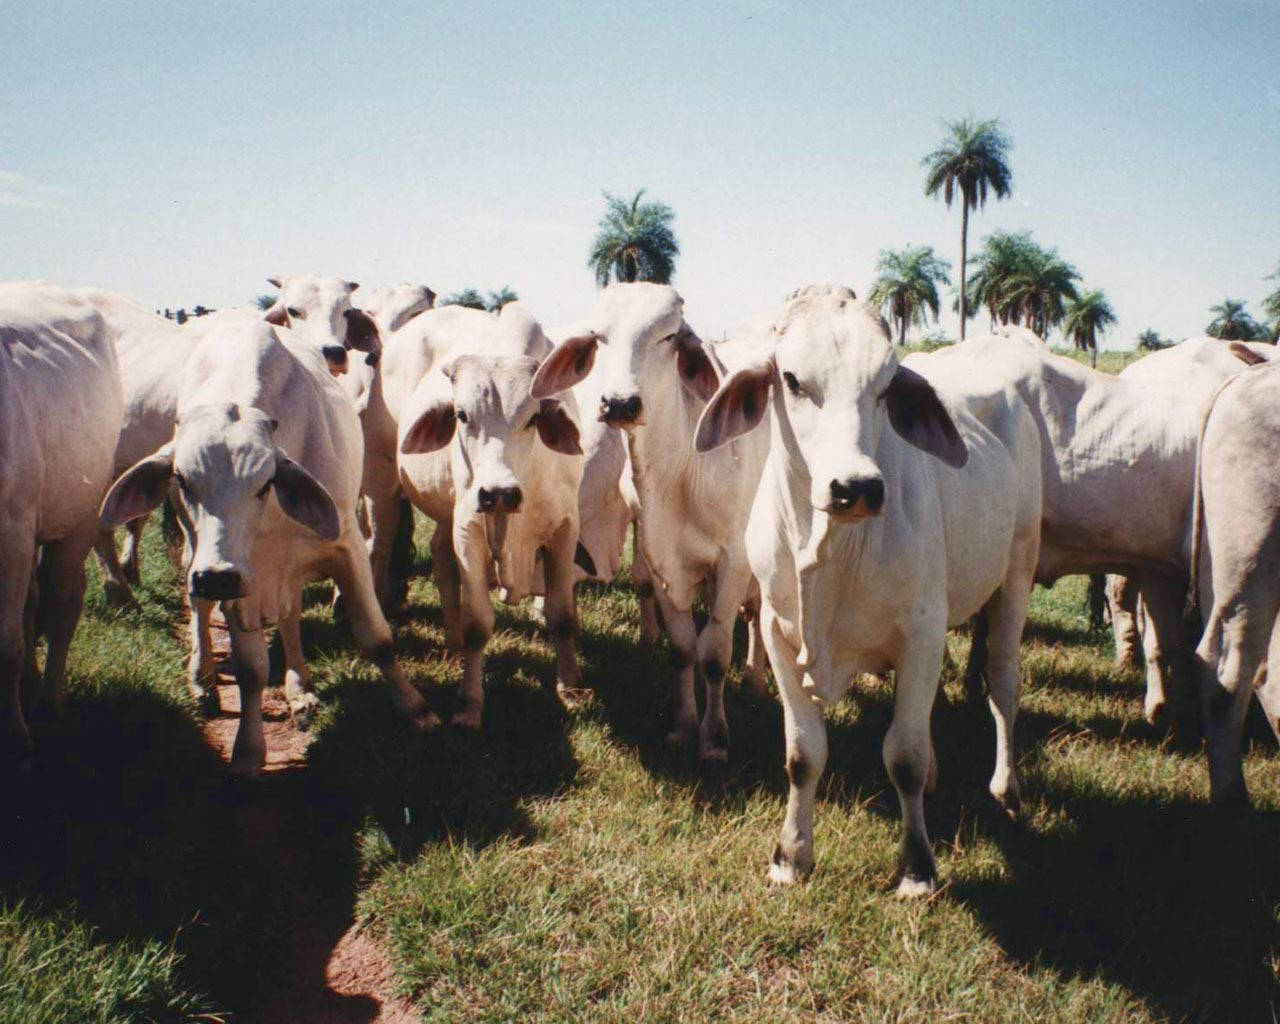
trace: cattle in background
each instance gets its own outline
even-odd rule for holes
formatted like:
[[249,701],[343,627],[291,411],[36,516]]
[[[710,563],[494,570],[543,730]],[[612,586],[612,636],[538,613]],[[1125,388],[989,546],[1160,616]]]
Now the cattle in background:
[[551,347],[540,327],[518,302],[508,303],[498,316],[462,308],[439,309],[438,325],[423,317],[432,351],[403,352],[388,362],[386,383],[397,400],[400,482],[414,504],[437,523],[432,543],[433,566],[450,646],[463,652],[464,672],[454,724],[477,730],[482,723],[484,650],[495,625],[490,589],[498,586],[502,600],[513,604],[534,593],[545,596],[545,620],[556,651],[556,691],[570,706],[582,697],[576,651],[575,555],[579,548],[578,496],[583,464],[573,397],[532,399],[529,387],[539,360]]
[[[0,744],[10,754],[24,760],[31,747],[22,683],[23,670],[34,671],[36,623],[48,642],[42,684],[34,700],[55,712],[60,709],[67,651],[80,616],[85,583],[84,562],[98,534],[97,507],[111,479],[113,457],[124,413],[115,348],[101,316],[86,300],[68,291],[44,283],[0,283],[0,680],[8,706]],[[37,605],[28,609],[29,592],[38,599]],[[29,611],[36,611],[35,621],[25,620]]]
[[358,417],[317,351],[288,331],[278,335],[269,324],[224,322],[206,335],[184,367],[174,438],[121,476],[102,502],[102,525],[113,528],[152,510],[176,482],[188,544],[186,584],[194,607],[192,688],[202,697],[197,680],[208,677],[207,621],[213,602],[220,602],[230,632],[233,663],[241,695],[241,717],[230,765],[234,773],[252,777],[261,770],[266,754],[260,696],[269,671],[263,627],[277,625],[284,656],[285,689],[291,712],[305,716],[316,703],[301,646],[300,623],[303,584],[331,576],[340,584],[356,643],[380,668],[400,709],[418,726],[429,725],[433,717],[397,662],[391,633],[374,596],[368,556],[354,516],[361,474],[362,446]]
[[[740,354],[735,345],[706,346],[683,321],[683,301],[675,289],[664,285],[636,283],[611,285],[602,292],[583,332],[561,342],[540,367],[531,393],[538,398],[564,393],[592,375],[600,397],[596,413],[602,421],[624,431],[633,488],[638,500],[638,539],[679,676],[678,701],[670,743],[696,742],[700,759],[727,760],[729,736],[723,701],[724,676],[731,660],[733,627],[740,607],[756,604],[755,589],[742,540],[751,501],[769,443],[764,434],[749,436],[708,457],[698,457],[693,443],[697,420],[725,370]],[[756,617],[751,615],[752,643],[745,675],[754,685],[761,686],[763,667]],[[692,614],[694,600],[705,587],[710,617],[699,632]],[[695,666],[701,669],[707,692],[706,708],[699,722],[694,685]]]
[[899,894],[916,895],[932,891],[937,872],[925,825],[923,796],[936,774],[929,721],[942,668],[947,630],[984,608],[990,621],[991,704],[997,727],[997,756],[990,791],[1012,812],[1020,800],[1013,748],[1021,637],[1036,563],[1040,513],[1039,445],[1033,417],[1014,391],[989,382],[977,367],[956,366],[944,388],[898,363],[887,327],[877,311],[843,288],[814,286],[794,294],[774,319],[759,361],[727,378],[700,418],[696,447],[707,452],[752,432],[767,415],[772,441],[746,533],[746,547],[761,590],[764,640],[783,701],[789,794],[785,820],[769,871],[772,881],[788,884],[808,874],[814,863],[813,817],[816,789],[828,755],[823,705],[841,700],[857,673],[895,671],[894,717],[884,741],[884,761],[900,801],[904,824]]

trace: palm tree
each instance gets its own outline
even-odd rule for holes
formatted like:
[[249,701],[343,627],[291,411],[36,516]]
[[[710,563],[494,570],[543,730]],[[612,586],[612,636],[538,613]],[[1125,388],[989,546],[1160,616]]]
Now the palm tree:
[[1064,333],[1078,349],[1090,352],[1092,366],[1096,368],[1097,356],[1097,335],[1105,331],[1106,327],[1116,322],[1116,317],[1103,292],[1095,289],[1082,294],[1067,305],[1063,322]]
[[[1027,268],[1034,259],[1032,252],[1036,247],[1028,232],[1015,233],[995,232],[984,240],[983,248],[968,261],[976,270],[969,278],[966,287],[966,308],[969,317],[975,316],[979,308],[987,308],[993,330],[998,322],[1006,324],[1018,317],[1020,311],[1008,298],[1010,282]],[[954,309],[959,310],[958,298]]]
[[1226,298],[1221,304],[1211,307],[1210,311],[1215,318],[1205,329],[1206,334],[1225,340],[1256,340],[1264,337],[1264,329],[1247,313],[1245,301]]
[[266,310],[272,307],[278,297],[273,294],[263,294],[256,297],[254,301],[258,309],[262,310]]
[[[1263,312],[1272,322],[1271,328],[1267,333],[1273,344],[1280,338],[1280,286],[1263,299]],[[1280,281],[1280,267],[1276,272],[1268,276],[1266,280]]]
[[518,301],[519,297],[517,293],[508,286],[503,286],[500,290],[490,292],[484,304],[488,311],[496,313],[500,311],[504,305],[510,302]]
[[966,293],[967,237],[969,211],[984,207],[989,191],[998,199],[1007,197],[1011,192],[1012,176],[1007,160],[1011,142],[996,120],[977,121],[967,118],[946,124],[948,135],[939,147],[923,159],[922,166],[926,168],[925,196],[937,196],[940,192],[949,209],[958,190],[962,201],[962,225],[960,271],[960,339],[964,340],[967,315]]
[[485,300],[478,290],[472,288],[468,288],[439,300],[438,305],[456,305],[481,310],[486,310]]
[[876,267],[880,275],[872,287],[869,298],[872,303],[883,308],[887,318],[897,325],[899,344],[905,344],[907,327],[911,325],[926,326],[931,311],[936,322],[939,312],[938,284],[950,284],[948,262],[937,257],[931,246],[907,247],[901,250],[881,250]]
[[1065,313],[1065,301],[1077,298],[1076,281],[1080,280],[1078,272],[1061,258],[1055,249],[1045,249],[1033,241],[1029,233],[996,232],[984,240],[984,247],[970,261],[976,269],[966,286],[966,307],[971,316],[984,306],[990,315],[992,324],[1023,324],[1043,336],[1061,321]]
[[1147,328],[1137,336],[1137,347],[1142,350],[1149,351],[1155,351],[1169,347],[1171,343],[1165,340],[1153,329]]
[[660,202],[641,203],[645,190],[641,188],[630,202],[605,192],[607,208],[599,223],[587,264],[594,270],[597,285],[603,287],[608,284],[611,275],[618,282],[648,281],[668,284],[673,276],[675,259],[680,250],[670,226],[675,215],[671,208]]

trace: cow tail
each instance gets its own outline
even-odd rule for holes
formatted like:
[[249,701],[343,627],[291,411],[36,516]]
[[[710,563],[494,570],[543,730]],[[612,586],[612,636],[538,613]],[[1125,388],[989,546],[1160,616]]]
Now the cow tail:
[[1202,464],[1204,438],[1210,416],[1223,391],[1242,374],[1230,376],[1218,386],[1204,408],[1197,438],[1193,488],[1192,527],[1188,593],[1184,607],[1184,621],[1191,621],[1198,611],[1199,573],[1204,533],[1203,512]]

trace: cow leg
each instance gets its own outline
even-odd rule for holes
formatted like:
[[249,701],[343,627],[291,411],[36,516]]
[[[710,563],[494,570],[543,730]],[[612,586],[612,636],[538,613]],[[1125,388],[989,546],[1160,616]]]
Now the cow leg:
[[23,678],[26,665],[26,611],[33,574],[35,524],[11,522],[0,526],[0,685],[3,689],[5,707],[3,729],[0,739],[0,756],[10,757],[23,764],[30,755],[32,744],[23,708]]
[[1115,646],[1115,660],[1118,665],[1137,665],[1139,657],[1138,651],[1139,639],[1137,616],[1139,594],[1137,586],[1126,576],[1108,575],[1106,585],[1106,598],[1111,616]]
[[312,683],[302,646],[300,620],[301,610],[299,604],[295,602],[281,614],[277,629],[282,645],[284,668],[283,674],[285,694],[291,717],[298,728],[305,729],[309,727],[312,717],[320,702],[313,689]]
[[[368,479],[372,475],[366,472],[366,485],[365,504],[369,528],[368,549],[372,576],[380,605],[387,611],[391,606],[389,596],[391,592],[390,578],[391,564],[400,514],[401,493],[394,474],[376,474],[379,481],[375,484]],[[388,480],[382,481],[382,476],[389,476]]]
[[789,784],[787,803],[783,826],[770,863],[768,878],[773,884],[791,884],[807,877],[814,866],[814,807],[818,782],[825,767],[828,749],[826,728],[821,706],[810,697],[801,684],[801,675],[796,662],[797,652],[787,641],[767,604],[761,614],[762,634],[777,682],[784,713],[785,763]]
[[989,623],[985,608],[971,619],[971,646],[962,681],[966,698],[971,702],[976,703],[983,701],[986,681],[988,654]]
[[[1266,659],[1260,667],[1255,678],[1255,692],[1267,720],[1278,740],[1280,740],[1280,680],[1276,677],[1280,676],[1280,618],[1272,627],[1270,642]],[[1268,672],[1268,666],[1275,666],[1274,670]]]
[[632,523],[633,543],[632,574],[633,584],[637,594],[640,616],[640,643],[653,646],[660,640],[661,630],[655,598],[652,574],[641,550],[637,520]]
[[490,553],[482,524],[474,523],[454,533],[454,554],[460,579],[459,623],[462,637],[463,675],[460,687],[460,707],[451,720],[453,725],[473,730],[481,728],[484,699],[483,679],[484,651],[495,626],[495,613],[489,589],[489,572]]
[[711,615],[698,636],[698,660],[706,686],[706,705],[699,731],[699,756],[701,760],[727,762],[729,737],[724,705],[724,677],[732,657],[733,632],[738,613],[753,587],[754,580],[745,561],[740,564],[722,562],[716,569],[711,604]]
[[928,837],[923,806],[923,794],[931,772],[934,758],[931,739],[931,713],[941,671],[945,644],[945,629],[939,629],[936,639],[919,638],[904,652],[897,665],[893,717],[883,745],[884,764],[898,794],[903,821],[903,834],[899,851],[899,859],[902,875],[898,888],[899,896],[912,897],[930,894],[936,887],[936,865]]
[[583,689],[576,648],[578,629],[575,594],[575,566],[573,561],[577,543],[577,530],[575,524],[566,524],[547,547],[544,562],[546,589],[544,608],[546,627],[552,639],[556,657],[556,692],[562,703],[570,708],[590,697],[589,691]]
[[126,579],[133,585],[140,585],[141,539],[147,517],[139,517],[129,522],[125,527],[125,537],[120,556],[120,566]]
[[1017,776],[1014,732],[1020,685],[1020,644],[1031,592],[1031,575],[1034,565],[1034,560],[1025,566],[1012,565],[1005,583],[990,600],[985,609],[989,623],[987,676],[989,693],[988,702],[995,725],[996,743],[995,767],[989,786],[990,792],[1011,817],[1016,817],[1021,811],[1020,784]]
[[461,604],[461,574],[452,543],[452,524],[448,520],[438,523],[431,542],[433,576],[439,593],[444,624],[445,644],[447,650],[457,652],[462,649]]
[[102,578],[105,599],[109,607],[120,609],[135,606],[136,601],[117,555],[114,531],[106,528],[98,530],[93,549]]
[[230,763],[230,770],[234,775],[248,779],[257,778],[266,761],[266,745],[263,727],[261,699],[268,677],[268,650],[261,627],[253,629],[241,629],[237,614],[228,614],[224,608],[229,628],[232,665],[240,695],[240,715]]
[[44,674],[36,705],[44,712],[60,715],[63,709],[65,668],[70,645],[81,614],[85,585],[84,564],[98,534],[97,523],[91,523],[65,538],[45,545],[41,559],[39,620],[47,642]]
[[1146,692],[1144,702],[1144,714],[1149,723],[1156,724],[1164,718],[1167,710],[1167,682],[1170,677],[1170,655],[1178,650],[1181,644],[1180,632],[1183,589],[1167,578],[1153,573],[1144,573],[1135,577],[1139,594],[1138,615],[1140,620],[1146,619],[1141,634],[1146,664]]
[[391,689],[392,700],[398,710],[415,729],[426,729],[438,726],[438,720],[416,688],[409,682],[397,657],[392,631],[378,604],[367,551],[361,539],[349,531],[343,540],[339,558],[334,565],[334,576],[344,597],[344,605],[357,646],[379,669]]
[[412,504],[407,499],[401,498],[398,502],[397,524],[393,540],[387,587],[387,600],[392,609],[401,609],[407,602],[409,585],[412,574],[414,558],[414,538],[416,523]]
[[186,594],[189,616],[189,650],[187,672],[188,692],[204,713],[215,713],[220,709],[215,689],[217,674],[211,638],[211,621],[214,605],[211,601],[192,598]]
[[668,745],[682,747],[692,745],[699,733],[699,720],[694,686],[695,666],[698,649],[698,638],[691,610],[677,610],[661,588],[655,588],[654,594],[671,647],[672,662],[677,674],[677,697],[674,715],[674,726],[665,739]]

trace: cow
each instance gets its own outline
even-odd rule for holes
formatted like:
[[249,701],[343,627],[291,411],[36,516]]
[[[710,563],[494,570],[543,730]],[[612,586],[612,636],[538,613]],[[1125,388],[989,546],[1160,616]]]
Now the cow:
[[[701,761],[727,761],[729,735],[723,700],[724,676],[731,658],[733,628],[740,607],[755,605],[755,590],[742,540],[750,504],[769,444],[766,436],[754,434],[709,457],[698,457],[692,444],[697,420],[729,363],[740,355],[733,345],[706,346],[683,320],[683,300],[673,287],[650,283],[610,285],[600,294],[585,331],[562,341],[540,366],[531,393],[537,399],[564,393],[592,375],[598,379],[598,416],[603,422],[624,431],[634,491],[638,500],[638,539],[679,677],[673,729],[667,738],[672,745],[695,745]],[[761,646],[753,642],[745,673],[751,685],[762,686]],[[695,627],[692,604],[706,586],[710,616],[700,632]],[[701,670],[707,695],[705,712],[699,721],[694,685],[695,666]],[[759,625],[751,614],[754,642]]]
[[[112,477],[112,460],[124,413],[115,348],[99,312],[75,293],[44,283],[0,283],[0,685],[4,686],[8,705],[0,748],[24,766],[33,748],[24,703],[55,713],[61,710],[67,650],[80,617],[85,584],[84,563],[97,535],[97,507]],[[45,667],[38,693],[23,695],[22,675],[35,666],[34,640],[37,622],[47,639]]]
[[1280,736],[1280,695],[1267,665],[1280,665],[1280,629],[1276,628],[1280,604],[1280,406],[1280,365],[1272,364],[1235,375],[1221,385],[1203,420],[1196,472],[1191,593],[1205,617],[1205,628],[1192,660],[1199,691],[1208,754],[1211,800],[1222,804],[1247,803],[1248,795],[1241,762],[1243,722],[1256,681],[1265,673],[1266,681],[1257,692],[1269,723]]
[[[495,584],[508,604],[540,591],[545,597],[545,618],[556,652],[556,693],[569,707],[584,698],[576,652],[575,558],[579,549],[578,495],[584,466],[573,397],[531,399],[529,390],[539,360],[551,347],[540,327],[517,301],[497,315],[456,307],[436,312],[448,313],[447,324],[432,324],[424,313],[434,351],[408,354],[387,371],[391,394],[403,393],[413,375],[417,380],[397,404],[400,481],[412,503],[437,523],[432,543],[433,569],[440,593],[448,644],[463,653],[463,677],[454,726],[475,730],[481,727],[484,700],[483,681],[484,652],[496,619],[489,591]],[[399,371],[411,366],[428,368],[401,378]]]
[[381,669],[399,709],[419,728],[436,724],[420,694],[408,682],[396,656],[393,637],[374,596],[367,552],[356,522],[356,503],[361,475],[362,444],[356,411],[313,346],[262,321],[220,323],[201,340],[183,370],[173,438],[125,472],[108,491],[101,508],[101,525],[112,529],[152,510],[176,483],[188,549],[185,585],[193,606],[193,696],[202,697],[196,680],[206,677],[200,629],[214,602],[220,603],[230,631],[232,659],[241,696],[241,717],[230,764],[233,774],[253,778],[266,761],[260,702],[268,667],[264,627],[277,625],[283,651],[286,696],[293,715],[307,716],[316,703],[301,646],[300,623],[303,584],[331,576],[341,585],[356,643]]
[[814,864],[814,795],[828,755],[823,706],[841,700],[857,673],[895,671],[894,718],[883,743],[884,762],[898,795],[904,822],[898,892],[908,897],[933,891],[937,871],[924,822],[923,795],[936,775],[929,723],[943,662],[947,629],[985,608],[990,624],[991,707],[997,724],[997,756],[990,792],[1013,813],[1021,801],[1012,744],[1019,675],[1019,648],[1037,556],[1040,513],[1039,443],[1031,413],[1013,390],[987,380],[980,366],[929,364],[930,370],[951,369],[946,386],[899,363],[884,318],[845,287],[815,286],[794,293],[775,316],[757,363],[729,375],[706,407],[697,426],[696,449],[706,453],[754,431],[767,415],[772,440],[746,532],[746,549],[761,590],[763,639],[783,702],[789,795],[783,828],[768,871],[771,881],[786,885],[808,876]]
[[[1198,390],[1215,385],[1252,365],[1271,360],[1276,348],[1269,344],[1226,341],[1202,335],[1188,339],[1136,361],[1120,372],[1120,378],[1130,381],[1148,381],[1176,387],[1191,384]],[[1170,655],[1163,650],[1157,631],[1149,626],[1145,607],[1136,585],[1124,576],[1114,574],[1106,578],[1106,592],[1115,642],[1117,663],[1138,663],[1140,648],[1147,672],[1147,708],[1157,712],[1166,703],[1167,667]]]

